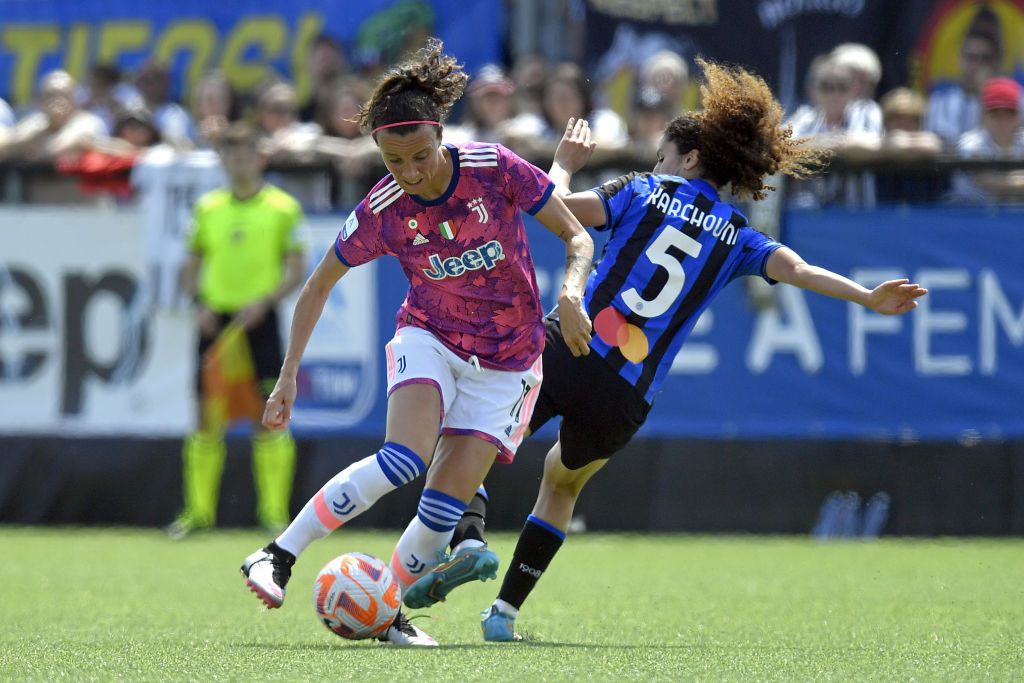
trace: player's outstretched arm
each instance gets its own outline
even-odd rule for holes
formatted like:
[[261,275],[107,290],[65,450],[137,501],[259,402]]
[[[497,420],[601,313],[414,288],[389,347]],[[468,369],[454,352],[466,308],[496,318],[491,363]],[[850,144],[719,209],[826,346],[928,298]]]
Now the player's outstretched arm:
[[563,136],[558,145],[549,174],[565,204],[583,226],[591,227],[604,224],[606,217],[603,204],[598,196],[592,192],[571,193],[570,184],[572,174],[580,170],[588,161],[596,146],[596,142],[591,139],[591,134],[587,120],[570,118]]
[[297,391],[296,376],[302,356],[332,288],[349,269],[339,261],[331,247],[303,286],[297,301],[292,320],[287,350],[279,378],[267,402],[262,422],[267,429],[282,429],[288,426]]
[[574,356],[588,355],[592,325],[583,303],[586,281],[590,271],[594,249],[593,241],[557,194],[553,194],[536,216],[539,222],[565,242],[567,255],[565,275],[558,303],[559,319],[563,338]]
[[927,294],[927,290],[905,279],[887,281],[870,290],[847,278],[826,269],[805,263],[792,249],[781,247],[770,256],[766,265],[766,273],[770,278],[828,296],[858,303],[881,314],[894,315],[906,313],[917,307],[917,299]]

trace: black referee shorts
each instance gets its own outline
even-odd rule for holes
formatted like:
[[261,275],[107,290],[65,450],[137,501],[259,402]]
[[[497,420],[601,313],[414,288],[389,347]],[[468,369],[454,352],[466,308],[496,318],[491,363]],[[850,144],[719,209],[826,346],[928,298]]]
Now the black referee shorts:
[[[262,322],[255,327],[245,332],[252,356],[256,380],[262,395],[267,398],[275,386],[283,361],[282,346],[276,311],[272,307],[267,313]],[[204,337],[200,332],[198,342],[198,361],[196,365],[196,384],[197,396],[202,394],[202,361],[205,353],[215,342],[217,337]],[[237,313],[218,313],[219,330],[223,330]]]
[[549,319],[546,323],[546,345],[543,354],[543,379],[540,393],[530,423],[531,432],[535,432],[554,416],[562,416],[559,435],[562,463],[569,469],[578,469],[596,460],[608,458],[627,444],[646,419],[651,407],[636,389],[610,367],[603,357],[592,351],[588,356],[574,357],[563,339],[558,323]]

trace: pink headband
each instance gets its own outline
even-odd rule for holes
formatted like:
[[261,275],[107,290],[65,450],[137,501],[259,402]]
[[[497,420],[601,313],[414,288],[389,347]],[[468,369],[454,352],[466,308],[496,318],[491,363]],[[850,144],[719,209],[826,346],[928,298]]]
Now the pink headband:
[[382,130],[399,126],[423,124],[439,126],[441,125],[438,121],[420,120],[416,120],[414,121],[405,121],[382,125],[372,129],[371,134],[372,135]]

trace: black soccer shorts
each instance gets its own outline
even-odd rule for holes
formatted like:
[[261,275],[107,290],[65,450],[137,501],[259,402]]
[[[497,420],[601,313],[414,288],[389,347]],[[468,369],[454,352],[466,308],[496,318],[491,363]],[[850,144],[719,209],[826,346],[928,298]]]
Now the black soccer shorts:
[[578,469],[596,460],[608,458],[626,445],[647,418],[650,406],[636,388],[614,371],[604,358],[592,351],[588,356],[573,357],[563,338],[557,321],[547,320],[546,325],[546,345],[543,354],[543,379],[539,396],[530,423],[531,432],[535,432],[555,415],[562,418],[559,435],[562,463],[569,469]]
[[[276,383],[283,361],[282,345],[276,311],[271,307],[260,324],[245,332],[252,356],[256,381],[263,397],[268,398]],[[202,395],[202,360],[205,353],[216,341],[216,336],[207,338],[198,334],[198,360],[196,364],[196,385],[197,395]],[[236,313],[217,313],[220,331],[235,317]]]

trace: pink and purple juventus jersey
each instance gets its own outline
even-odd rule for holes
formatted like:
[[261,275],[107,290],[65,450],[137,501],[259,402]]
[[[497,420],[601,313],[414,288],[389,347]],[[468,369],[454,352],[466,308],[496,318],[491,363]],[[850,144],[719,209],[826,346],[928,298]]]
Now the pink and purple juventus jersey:
[[521,210],[535,215],[551,196],[553,185],[545,173],[500,145],[471,143],[447,146],[453,162],[453,177],[444,195],[431,201],[404,192],[390,174],[381,180],[349,216],[335,243],[335,255],[347,266],[356,266],[388,253],[399,260],[411,285],[397,316],[398,327],[412,325],[429,331],[463,359],[475,356],[483,366],[499,370],[526,371],[543,350],[544,338],[541,305]]

